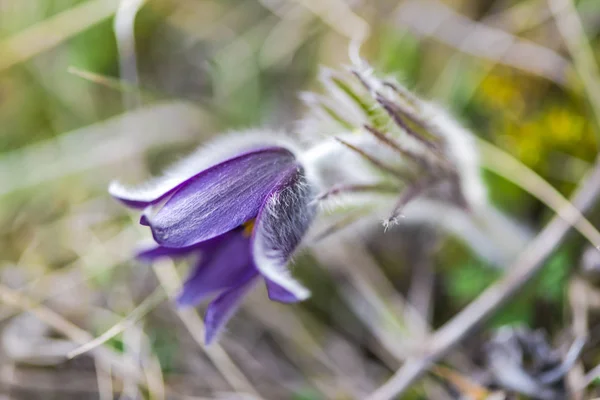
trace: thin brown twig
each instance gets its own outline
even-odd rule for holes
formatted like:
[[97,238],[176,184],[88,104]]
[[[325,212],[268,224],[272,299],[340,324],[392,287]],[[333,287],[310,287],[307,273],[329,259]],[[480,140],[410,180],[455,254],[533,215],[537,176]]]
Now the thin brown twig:
[[372,134],[376,138],[384,144],[396,151],[403,156],[412,161],[421,167],[427,167],[426,163],[426,159],[418,156],[412,152],[408,150],[403,148],[398,142],[391,138],[387,136],[382,132],[370,125],[366,124],[364,126],[365,130]]
[[401,179],[404,178],[403,174],[399,171],[381,161],[363,150],[339,137],[335,137],[336,142],[337,141],[349,149],[355,152],[361,156],[376,167],[391,174],[392,176],[397,177]]
[[325,227],[318,231],[306,241],[311,244],[315,244],[329,237],[334,234],[339,232],[353,224],[358,222],[362,218],[366,217],[369,213],[370,210],[367,210],[363,208],[348,213],[342,218],[326,225]]
[[398,198],[390,215],[383,225],[389,224],[393,224],[398,218],[402,217],[402,211],[406,205],[417,197],[421,195],[435,183],[435,178],[428,176],[426,176],[409,185],[403,190]]
[[315,200],[318,202],[326,200],[333,196],[341,194],[356,193],[389,192],[393,192],[398,189],[392,185],[384,183],[375,183],[373,184],[343,184],[335,185],[330,188],[317,196]]
[[440,155],[439,149],[437,145],[433,142],[424,137],[413,130],[406,122],[403,118],[404,113],[391,101],[382,95],[378,93],[376,96],[376,100],[385,110],[388,114],[398,126],[402,128],[407,134],[426,147],[438,155]]
[[[393,398],[401,394],[430,368],[472,332],[483,322],[492,315],[540,271],[545,260],[560,244],[572,226],[557,214],[551,221],[536,237],[527,248],[516,260],[502,279],[484,291],[481,295],[441,328],[429,339],[430,349],[427,355],[407,361],[386,383],[369,396],[367,400],[384,400]],[[592,170],[583,181],[573,199],[573,204],[582,211],[589,209],[596,201],[600,193],[600,160],[598,160]]]

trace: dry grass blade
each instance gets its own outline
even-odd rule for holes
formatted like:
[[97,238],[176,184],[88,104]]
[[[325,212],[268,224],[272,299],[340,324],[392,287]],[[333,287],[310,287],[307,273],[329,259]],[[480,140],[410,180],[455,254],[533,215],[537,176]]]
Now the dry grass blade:
[[131,91],[136,91],[139,89],[137,87],[132,85],[128,82],[111,77],[99,74],[89,71],[81,69],[72,66],[68,68],[68,72],[81,78],[89,81],[112,89],[120,92]]
[[119,4],[118,0],[91,0],[70,8],[15,35],[0,42],[0,71],[7,69],[57,45],[67,39],[112,16],[116,11]]
[[[90,169],[99,168],[124,161],[153,147],[167,143],[187,142],[205,127],[211,124],[212,118],[197,108],[183,102],[172,102],[149,106],[63,134],[54,139],[34,144],[18,150],[0,155],[0,180],[4,184],[0,188],[0,197],[16,190],[29,187]],[[28,168],[27,166],[43,163],[44,168]],[[131,128],[123,135],[123,125]],[[173,129],[173,121],[177,121],[177,129]],[[13,171],[23,171],[14,175]],[[81,158],[84,151],[86,156]]]
[[[257,391],[243,373],[229,357],[225,351],[217,344],[213,344],[209,347],[205,346],[204,341],[204,324],[193,309],[178,309],[177,314],[196,342],[231,386],[238,392],[260,397]],[[181,280],[171,260],[164,260],[155,264],[154,269],[156,275],[161,285],[169,295],[174,294],[181,287]]]
[[[116,13],[113,26],[116,38],[119,58],[120,77],[135,87],[139,86],[139,81],[137,63],[134,28],[136,16],[139,11],[144,4],[146,0],[121,0],[119,7]],[[139,92],[135,91],[123,92],[123,99],[126,109],[132,109],[141,105],[141,101]]]
[[111,400],[114,398],[113,391],[113,386],[111,376],[111,369],[110,365],[104,365],[99,361],[95,359],[95,367],[97,378],[98,386],[98,390],[99,400]]
[[[54,311],[35,302],[16,291],[4,285],[0,284],[0,298],[2,302],[10,306],[16,307],[31,313],[46,324],[75,342],[83,345],[93,340],[93,336],[88,332],[81,328],[73,324]],[[144,375],[135,365],[135,363],[129,362],[109,348],[101,346],[93,350],[93,355],[100,361],[102,365],[108,365],[112,366],[113,370],[123,376],[134,380],[142,386],[146,386]]]
[[319,17],[334,30],[349,39],[361,42],[365,40],[369,35],[371,30],[369,24],[362,18],[353,12],[347,3],[341,0],[294,0]]
[[161,302],[166,299],[166,295],[160,286],[126,317],[121,321],[112,327],[103,334],[93,340],[70,352],[67,356],[69,358],[73,358],[91,350],[103,344],[112,338],[121,333],[129,327],[136,323]]
[[[385,400],[394,398],[406,391],[408,387],[484,321],[494,313],[539,272],[547,258],[562,241],[568,232],[571,225],[563,220],[560,216],[556,216],[537,236],[507,271],[505,276],[486,290],[476,299],[435,333],[428,342],[430,347],[428,354],[422,357],[409,360],[382,386],[369,396],[367,400]],[[587,210],[594,204],[600,195],[600,161],[598,161],[588,175],[582,182],[573,200],[573,204],[581,210]]]
[[394,14],[394,18],[398,24],[409,29],[420,36],[432,37],[467,54],[521,70],[543,77],[563,86],[569,86],[567,76],[571,69],[569,61],[552,50],[503,31],[469,19],[455,11],[441,2],[432,0],[413,0],[401,3]]
[[400,362],[411,356],[415,349],[407,345],[405,340],[411,338],[413,334],[420,335],[427,330],[427,324],[420,315],[414,312],[411,305],[407,304],[403,296],[395,290],[392,283],[381,271],[373,258],[360,240],[350,238],[340,239],[332,238],[329,242],[313,247],[313,253],[320,262],[333,268],[339,269],[348,280],[346,287],[344,299],[350,307],[355,309],[365,325],[377,339],[381,346],[395,362]]
[[484,167],[489,170],[509,180],[525,190],[540,200],[583,235],[595,247],[600,248],[600,233],[581,213],[578,209],[553,187],[541,177],[514,157],[488,142],[477,137],[477,141]]
[[588,41],[580,19],[578,13],[572,0],[547,0],[556,21],[558,28],[566,43],[568,49],[574,61],[574,65],[577,72],[584,84],[583,86],[587,96],[592,106],[597,125],[596,130],[596,135],[598,142],[598,146],[600,146],[600,71],[594,59],[594,53]]

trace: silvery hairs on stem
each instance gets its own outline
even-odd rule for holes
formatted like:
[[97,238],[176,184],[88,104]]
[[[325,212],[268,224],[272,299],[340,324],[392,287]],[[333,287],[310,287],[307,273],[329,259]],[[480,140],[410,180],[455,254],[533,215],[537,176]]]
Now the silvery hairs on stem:
[[486,189],[480,174],[477,149],[471,133],[463,127],[442,108],[430,102],[422,100],[395,80],[378,78],[371,67],[361,61],[360,65],[353,66],[343,71],[322,69],[320,79],[325,90],[324,94],[304,93],[300,97],[308,106],[307,116],[299,123],[298,134],[312,145],[304,154],[305,164],[313,166],[325,190],[316,198],[331,217],[343,213],[347,217],[335,223],[341,226],[354,220],[347,215],[356,215],[357,219],[378,213],[386,230],[398,223],[424,223],[439,226],[459,237],[488,262],[498,265],[508,262],[524,245],[529,235],[526,230],[502,214],[489,203]]

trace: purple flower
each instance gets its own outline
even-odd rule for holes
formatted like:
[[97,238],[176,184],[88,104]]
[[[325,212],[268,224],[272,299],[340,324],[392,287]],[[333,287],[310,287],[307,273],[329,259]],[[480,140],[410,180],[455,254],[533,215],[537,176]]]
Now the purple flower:
[[[243,297],[257,282],[260,276],[264,279],[270,300],[288,303],[304,300],[310,295],[309,291],[293,279],[286,266],[314,217],[313,192],[302,167],[294,153],[284,147],[274,146],[254,149],[204,168],[194,170],[194,162],[182,165],[170,175],[142,189],[132,190],[115,183],[108,189],[113,196],[131,208],[144,209],[140,223],[149,227],[157,245],[139,254],[139,259],[150,260],[166,256],[174,257],[191,254],[199,254],[199,258],[186,281],[178,298],[178,305],[194,305],[211,295],[217,295],[208,307],[205,318],[207,344],[212,341],[238,307]],[[212,156],[204,152],[194,157],[196,161]]]

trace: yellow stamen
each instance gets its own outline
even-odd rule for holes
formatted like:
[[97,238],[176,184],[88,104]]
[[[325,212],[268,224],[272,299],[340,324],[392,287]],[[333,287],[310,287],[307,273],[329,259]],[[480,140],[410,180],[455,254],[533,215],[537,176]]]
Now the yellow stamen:
[[247,237],[251,237],[255,222],[255,219],[253,219],[248,221],[241,225],[244,227],[243,235]]

